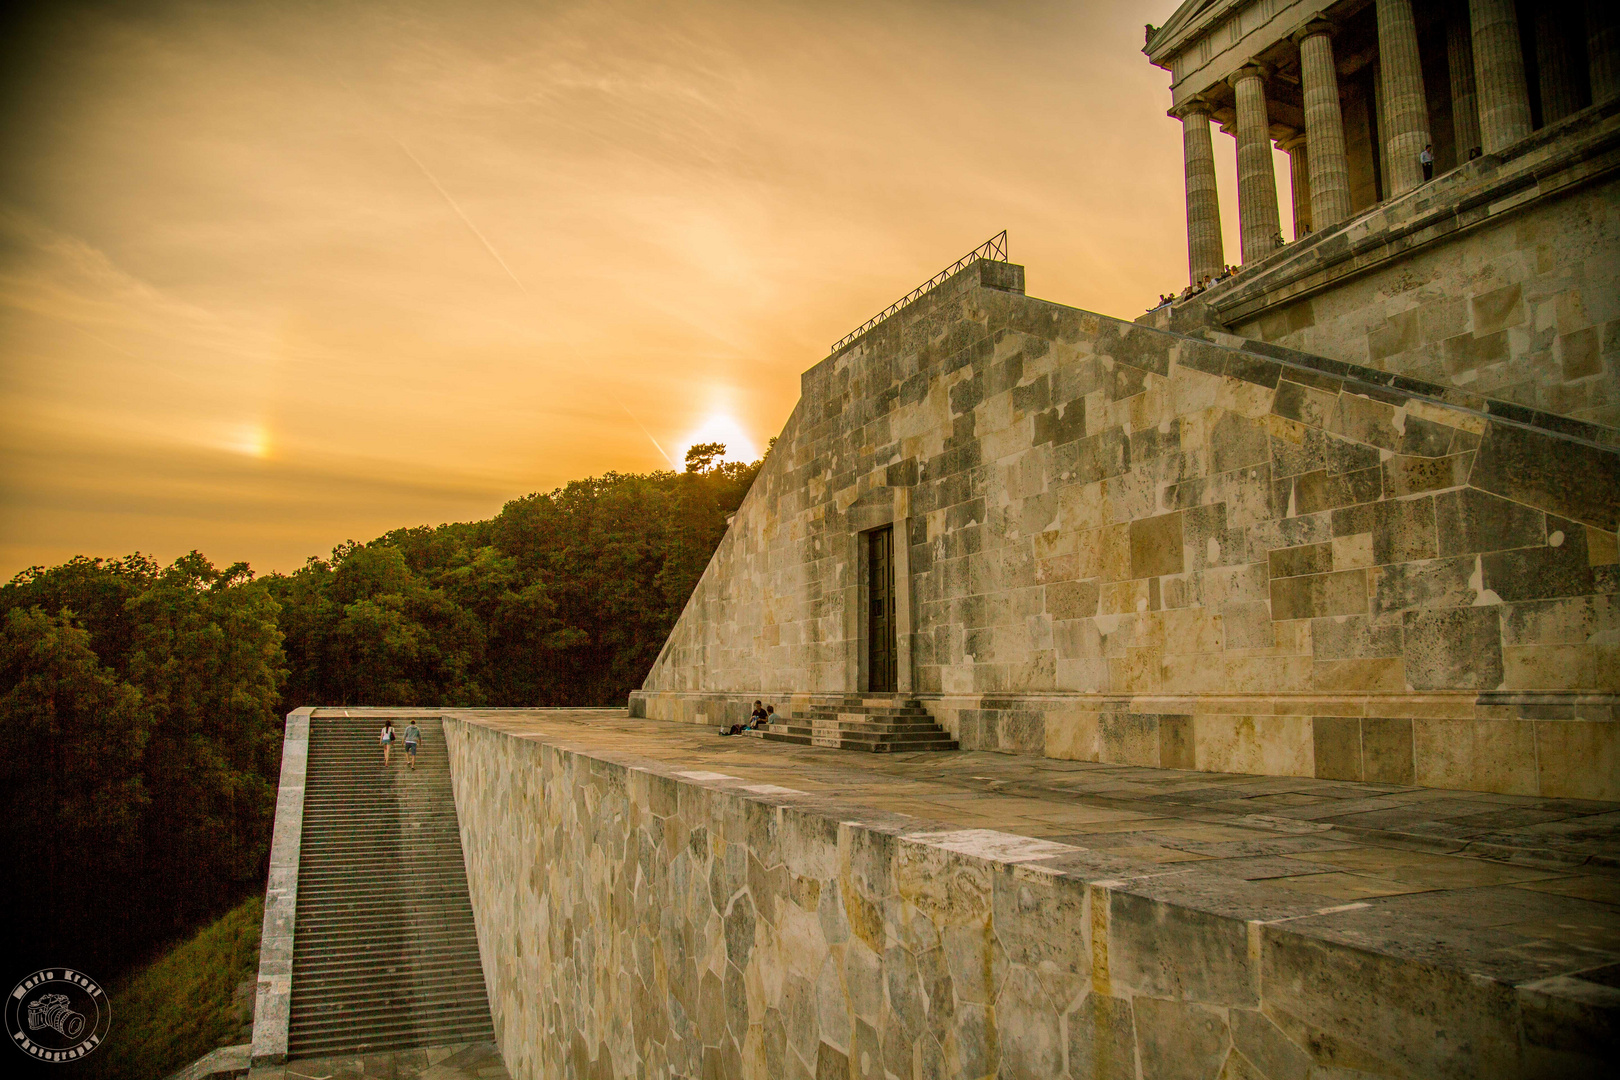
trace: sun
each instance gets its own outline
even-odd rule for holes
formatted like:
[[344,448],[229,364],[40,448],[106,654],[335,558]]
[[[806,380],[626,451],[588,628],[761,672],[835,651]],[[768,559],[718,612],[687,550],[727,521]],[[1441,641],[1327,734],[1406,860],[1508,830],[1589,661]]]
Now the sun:
[[684,461],[686,452],[691,446],[702,443],[723,443],[727,449],[721,461],[730,462],[751,462],[758,457],[757,445],[735,418],[724,413],[713,413],[676,445],[673,457],[678,466]]

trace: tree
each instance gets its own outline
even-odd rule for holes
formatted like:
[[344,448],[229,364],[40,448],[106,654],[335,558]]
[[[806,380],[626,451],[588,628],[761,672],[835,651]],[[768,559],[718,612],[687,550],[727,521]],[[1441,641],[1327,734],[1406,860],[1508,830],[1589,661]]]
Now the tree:
[[48,963],[81,962],[89,966],[119,955],[128,933],[141,931],[137,918],[106,903],[133,883],[141,865],[141,825],[151,798],[141,772],[152,721],[141,694],[102,664],[71,612],[51,614],[37,607],[8,610],[0,627],[0,728],[6,732],[6,752],[0,755],[0,842],[9,879],[1,904],[9,955]]
[[129,681],[142,690],[153,716],[145,773],[152,801],[145,832],[145,872],[163,875],[182,895],[168,907],[167,931],[178,935],[232,903],[262,872],[267,859],[281,729],[276,710],[285,670],[277,603],[244,563],[219,570],[195,550],[163,571],[153,585],[127,605],[136,626],[129,667]]
[[726,451],[726,444],[716,442],[695,444],[688,449],[685,456],[685,471],[689,474],[708,472],[717,460],[723,458]]
[[0,612],[37,607],[50,614],[72,611],[76,624],[90,634],[90,643],[102,663],[117,672],[125,671],[136,625],[126,608],[130,600],[152,586],[159,576],[160,566],[154,559],[139,553],[120,559],[77,557],[64,564],[49,569],[35,566],[21,572],[0,590]]

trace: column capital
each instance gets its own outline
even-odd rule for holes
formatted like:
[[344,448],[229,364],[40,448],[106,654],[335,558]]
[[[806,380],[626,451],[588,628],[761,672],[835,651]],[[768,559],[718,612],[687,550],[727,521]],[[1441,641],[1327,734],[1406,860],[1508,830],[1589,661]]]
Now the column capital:
[[1185,120],[1189,115],[1201,113],[1207,118],[1213,118],[1216,108],[1216,103],[1205,95],[1195,95],[1180,103],[1174,105],[1167,111],[1167,115],[1178,120]]
[[1338,24],[1322,16],[1316,16],[1289,36],[1296,44],[1310,37],[1322,35],[1332,36],[1339,28]]
[[1290,152],[1306,145],[1307,141],[1307,134],[1302,131],[1294,131],[1282,138],[1275,140],[1277,147],[1285,152]]
[[1271,74],[1273,70],[1271,66],[1259,61],[1249,61],[1239,68],[1229,76],[1226,81],[1235,89],[1239,82],[1251,77],[1263,79]]

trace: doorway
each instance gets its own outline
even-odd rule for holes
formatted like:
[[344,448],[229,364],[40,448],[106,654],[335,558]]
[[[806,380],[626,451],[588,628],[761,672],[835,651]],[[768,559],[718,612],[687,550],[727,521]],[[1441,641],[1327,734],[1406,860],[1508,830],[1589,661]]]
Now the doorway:
[[868,600],[868,693],[894,693],[897,689],[896,609],[893,536],[893,525],[867,532]]

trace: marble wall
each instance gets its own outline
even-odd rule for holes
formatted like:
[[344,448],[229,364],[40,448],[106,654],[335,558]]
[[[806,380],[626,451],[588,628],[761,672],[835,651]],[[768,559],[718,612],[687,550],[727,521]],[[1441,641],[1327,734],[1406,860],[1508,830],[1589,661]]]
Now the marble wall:
[[1597,1075],[1603,1042],[1612,1038],[1613,990],[1565,978],[1509,986],[1414,943],[1314,927],[1320,898],[1280,901],[1246,881],[1127,860],[1072,846],[859,809],[840,799],[504,734],[469,720],[443,722],[486,982],[505,1067],[519,1080],[708,1077],[808,1080],[812,1078],[1237,1078]]
[[1619,431],[1272,346],[1227,347],[1026,297],[1019,269],[981,262],[804,374],[800,401],[631,708],[639,714],[714,724],[760,695],[787,706],[864,690],[863,530],[895,526],[901,692],[919,698],[965,747],[1170,767],[1359,779],[1528,794],[1620,798]]

